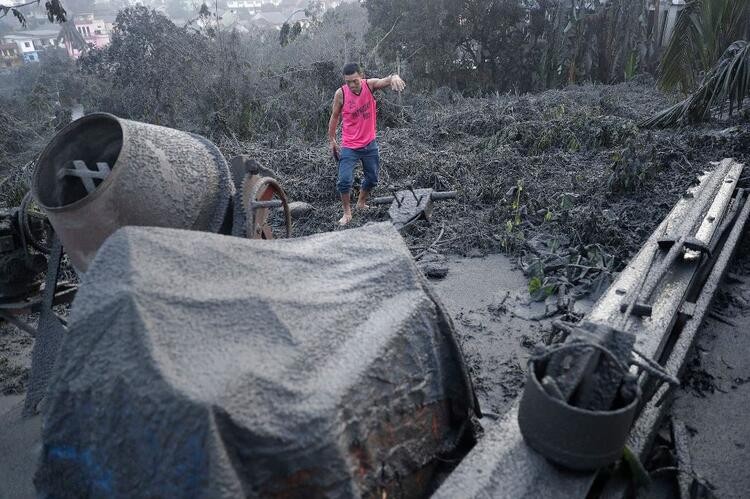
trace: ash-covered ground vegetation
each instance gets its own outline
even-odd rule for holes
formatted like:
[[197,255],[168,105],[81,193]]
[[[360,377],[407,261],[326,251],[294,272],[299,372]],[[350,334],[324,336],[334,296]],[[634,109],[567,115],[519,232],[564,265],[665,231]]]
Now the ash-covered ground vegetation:
[[[382,163],[381,185],[375,195],[388,193],[388,185],[412,181],[417,186],[459,191],[458,200],[437,203],[433,226],[416,226],[404,234],[417,257],[443,252],[473,255],[502,251],[519,257],[535,300],[563,290],[577,296],[606,287],[611,273],[620,269],[696,176],[714,161],[730,155],[747,162],[750,146],[747,116],[739,114],[683,128],[645,129],[638,124],[682,99],[681,95],[661,92],[651,74],[658,74],[660,49],[655,43],[654,24],[626,2],[611,2],[605,7],[580,8],[578,18],[543,2],[533,8],[514,1],[484,2],[506,34],[487,30],[487,16],[460,2],[427,12],[416,2],[406,2],[395,14],[380,0],[310,14],[311,24],[278,31],[256,29],[246,34],[211,24],[216,14],[202,8],[202,22],[179,27],[162,14],[143,7],[127,8],[119,13],[110,46],[89,51],[76,62],[51,52],[42,62],[0,75],[0,164],[4,170],[0,198],[5,206],[17,204],[26,189],[35,156],[77,107],[201,133],[216,142],[227,157],[245,153],[277,172],[291,199],[311,203],[316,210],[295,223],[295,236],[335,229],[339,203],[335,190],[336,166],[326,146],[325,135],[333,92],[341,85],[340,66],[347,60],[361,61],[368,76],[382,76],[399,70],[410,86],[403,95],[384,92],[378,96],[379,134]],[[388,218],[384,208],[355,216],[355,225]],[[483,59],[471,49],[481,43],[495,56]],[[418,36],[425,24],[441,27]],[[449,21],[462,16],[469,28]],[[520,54],[516,59],[503,56],[513,49]]]
[[[669,99],[655,89],[652,79],[646,77],[616,85],[579,85],[532,95],[499,95],[481,98],[463,98],[444,89],[399,109],[383,99],[380,111],[382,125],[378,138],[382,153],[382,193],[387,195],[387,185],[409,180],[420,186],[460,191],[457,201],[436,203],[432,226],[417,226],[404,234],[417,255],[426,248],[470,256],[502,251],[519,256],[531,279],[530,290],[552,294],[561,284],[583,293],[612,272],[620,270],[692,182],[714,161],[731,155],[742,161],[748,160],[750,129],[740,121],[716,123],[710,126],[660,130],[641,130],[636,123],[669,103]],[[274,136],[254,141],[222,140],[220,146],[228,156],[247,152],[278,172],[292,199],[310,202],[318,209],[295,225],[295,233],[302,235],[333,229],[339,205],[333,187],[337,170],[324,144],[293,139],[277,140]],[[387,218],[386,207],[374,214],[368,213],[355,217],[354,224]]]
[[[0,73],[0,207],[17,206],[28,189],[35,157],[76,112],[104,112],[201,134],[215,142],[227,158],[245,153],[276,173],[290,200],[310,203],[314,209],[294,222],[294,237],[335,230],[342,206],[335,190],[337,168],[325,140],[333,93],[342,84],[341,67],[347,61],[359,61],[372,78],[399,72],[408,85],[401,95],[385,91],[378,94],[378,138],[381,154],[381,182],[374,196],[388,195],[390,186],[411,182],[416,186],[458,191],[457,199],[436,203],[432,224],[411,225],[403,234],[416,259],[440,266],[448,254],[470,257],[496,253],[511,255],[526,274],[529,301],[553,298],[568,318],[580,318],[570,298],[595,297],[626,264],[683,193],[712,162],[729,156],[750,165],[750,124],[745,100],[750,89],[750,47],[740,41],[750,39],[750,2],[727,0],[690,3],[674,28],[681,36],[666,39],[647,2],[612,0],[607,2],[494,0],[440,2],[369,0],[322,12],[310,10],[306,25],[287,26],[280,31],[254,28],[246,32],[224,28],[214,7],[204,5],[194,21],[182,26],[143,6],[120,11],[109,47],[89,50],[76,62],[49,49],[41,61]],[[493,313],[511,321],[505,299],[453,314],[467,355],[477,391],[494,399],[489,411],[499,411],[517,395],[524,377],[521,360],[546,332],[541,322],[523,331],[520,347],[513,333],[503,338],[477,320]],[[0,393],[23,394],[29,370],[15,360],[28,357],[33,339],[3,331],[6,343],[0,346]],[[717,382],[697,356],[684,382],[686,392],[712,392]],[[388,219],[387,206],[356,213],[350,227]],[[733,293],[746,303],[731,321],[746,322],[747,284],[741,280]],[[481,355],[499,344],[513,358]],[[747,383],[736,369],[730,390]],[[694,411],[686,401],[682,417],[711,410]],[[704,363],[717,374],[720,362]],[[672,126],[651,129],[646,123]],[[357,171],[355,193],[362,178]]]

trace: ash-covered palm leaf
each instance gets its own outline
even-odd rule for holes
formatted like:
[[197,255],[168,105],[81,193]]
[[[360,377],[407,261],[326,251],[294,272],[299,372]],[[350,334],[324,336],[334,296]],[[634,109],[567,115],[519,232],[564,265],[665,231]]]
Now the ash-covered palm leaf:
[[678,87],[685,93],[692,91],[701,74],[709,71],[729,45],[735,40],[746,39],[750,36],[750,0],[691,0],[679,14],[670,40],[660,64],[660,86],[666,90],[672,90]]
[[742,39],[731,44],[726,50],[716,65],[708,72],[697,90],[681,102],[667,109],[644,121],[640,125],[644,127],[665,127],[677,124],[695,123],[710,118],[712,112],[717,112],[721,115],[726,109],[730,116],[735,110],[742,109],[744,99],[750,95],[750,43]]

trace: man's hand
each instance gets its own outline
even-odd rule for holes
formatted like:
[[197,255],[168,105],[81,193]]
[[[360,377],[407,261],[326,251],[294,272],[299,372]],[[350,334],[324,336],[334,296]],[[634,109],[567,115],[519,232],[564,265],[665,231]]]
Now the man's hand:
[[329,142],[329,146],[331,150],[331,152],[334,158],[338,161],[340,160],[340,153],[341,151],[339,146],[335,140],[330,140]]
[[405,82],[401,79],[399,75],[395,74],[390,76],[390,86],[392,90],[399,92],[403,91],[405,87]]
[[404,90],[405,86],[405,82],[401,79],[399,75],[394,74],[385,78],[377,79],[368,79],[367,82],[371,90],[377,90],[384,89],[389,87],[396,92],[400,92]]

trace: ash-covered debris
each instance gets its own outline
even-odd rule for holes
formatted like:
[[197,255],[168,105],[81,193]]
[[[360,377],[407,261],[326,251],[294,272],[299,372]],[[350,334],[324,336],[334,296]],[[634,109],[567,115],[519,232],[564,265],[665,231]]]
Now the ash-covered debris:
[[441,279],[445,278],[449,271],[449,267],[445,255],[429,254],[418,261],[417,266],[428,279]]
[[25,392],[25,387],[28,381],[29,373],[29,368],[13,364],[10,359],[6,357],[0,357],[0,394],[5,395],[21,394]]
[[[479,408],[450,319],[416,270],[402,239],[390,224],[378,224],[350,231],[288,240],[260,241],[160,228],[126,227],[111,236],[100,250],[77,297],[46,406],[42,456],[36,483],[40,493],[65,496],[96,495],[169,495],[231,497],[246,495],[289,497],[304,495],[339,497],[361,496],[424,497],[432,468],[447,451],[460,453]],[[93,473],[88,461],[98,463]]]

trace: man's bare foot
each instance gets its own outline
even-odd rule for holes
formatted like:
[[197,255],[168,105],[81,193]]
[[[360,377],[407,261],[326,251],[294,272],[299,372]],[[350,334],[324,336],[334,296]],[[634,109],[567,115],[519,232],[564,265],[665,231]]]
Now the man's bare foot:
[[338,222],[339,226],[343,226],[347,224],[352,220],[352,216],[351,213],[345,213]]
[[363,204],[357,203],[356,205],[356,209],[359,210],[366,210],[370,208],[370,206],[366,204],[362,203]]

